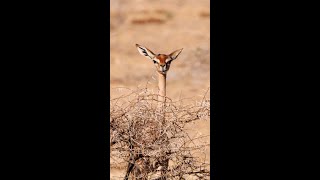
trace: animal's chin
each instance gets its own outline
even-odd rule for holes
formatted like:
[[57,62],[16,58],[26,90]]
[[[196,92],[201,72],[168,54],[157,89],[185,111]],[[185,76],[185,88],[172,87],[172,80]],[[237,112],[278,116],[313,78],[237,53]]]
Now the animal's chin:
[[161,74],[166,74],[166,71],[157,71]]

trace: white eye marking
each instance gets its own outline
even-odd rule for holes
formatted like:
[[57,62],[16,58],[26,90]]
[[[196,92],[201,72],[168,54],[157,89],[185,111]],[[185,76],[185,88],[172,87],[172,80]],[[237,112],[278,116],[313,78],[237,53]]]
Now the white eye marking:
[[165,62],[167,63],[172,60],[170,57],[166,59]]
[[155,58],[152,60],[158,63],[160,63],[160,60],[156,58]]

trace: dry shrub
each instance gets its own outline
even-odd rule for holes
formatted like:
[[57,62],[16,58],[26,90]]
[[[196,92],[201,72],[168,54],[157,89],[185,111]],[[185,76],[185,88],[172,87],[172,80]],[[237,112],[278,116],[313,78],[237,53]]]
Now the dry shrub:
[[193,137],[189,136],[185,128],[190,123],[201,120],[208,120],[210,116],[210,100],[208,97],[209,88],[199,101],[195,101],[191,104],[185,104],[183,99],[174,101],[167,97],[165,104],[159,104],[158,100],[158,95],[154,93],[147,88],[132,90],[127,93],[119,97],[111,99],[110,104],[110,157],[111,167],[126,167],[124,177],[117,177],[117,179],[126,179],[130,178],[135,179],[210,179],[210,175],[209,164],[205,155],[198,156],[204,153],[205,149],[209,147],[209,142],[203,140],[209,136],[199,135]]
[[134,24],[149,24],[147,23],[161,24],[165,23],[165,20],[159,18],[155,18],[151,17],[150,18],[140,19],[135,19],[131,20],[131,23]]
[[161,24],[165,23],[170,19],[173,17],[173,13],[172,13],[169,11],[161,9],[157,9],[153,10],[141,10],[134,13],[133,17],[131,17],[131,21],[129,21],[133,24],[139,25],[148,24]]
[[201,11],[199,14],[200,17],[205,18],[209,18],[210,16],[210,12]]

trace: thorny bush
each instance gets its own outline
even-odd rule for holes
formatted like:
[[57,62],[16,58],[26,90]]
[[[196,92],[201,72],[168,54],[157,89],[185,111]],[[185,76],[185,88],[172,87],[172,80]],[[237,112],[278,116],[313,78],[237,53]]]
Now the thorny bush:
[[174,101],[167,97],[164,105],[159,107],[158,96],[146,88],[134,90],[130,90],[129,93],[119,97],[111,99],[110,104],[110,157],[111,167],[125,167],[124,177],[117,177],[120,179],[126,179],[130,178],[135,179],[210,179],[210,175],[209,164],[206,159],[205,155],[199,157],[199,153],[204,154],[204,149],[209,147],[209,143],[203,139],[209,136],[200,135],[193,137],[189,136],[185,128],[190,123],[201,120],[208,120],[210,116],[210,100],[208,96],[209,88],[198,102],[185,105],[184,99],[179,99],[178,101]]

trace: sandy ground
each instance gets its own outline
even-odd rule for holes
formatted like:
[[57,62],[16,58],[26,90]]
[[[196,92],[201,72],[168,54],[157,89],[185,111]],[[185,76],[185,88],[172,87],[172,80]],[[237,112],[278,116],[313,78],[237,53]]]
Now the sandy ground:
[[[184,48],[177,60],[172,63],[167,76],[167,96],[174,100],[190,97],[200,98],[210,86],[210,13],[209,0],[110,0],[111,15],[110,24],[110,67],[111,97],[117,96],[117,92],[113,88],[120,87],[135,88],[139,86],[144,86],[149,82],[148,88],[157,89],[157,76],[152,62],[139,54],[135,46],[136,43],[147,47],[156,53],[168,54],[177,49]],[[194,125],[199,132],[205,134],[210,134],[209,125],[211,121],[203,121]],[[119,176],[123,173],[123,169],[111,169],[111,177],[115,176]],[[206,156],[210,157],[208,148]]]

